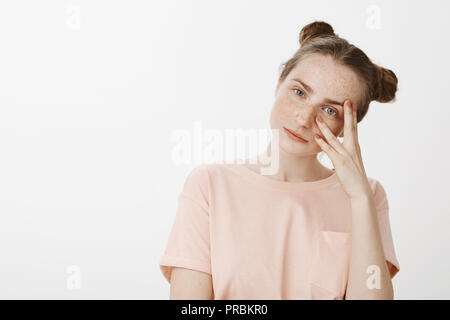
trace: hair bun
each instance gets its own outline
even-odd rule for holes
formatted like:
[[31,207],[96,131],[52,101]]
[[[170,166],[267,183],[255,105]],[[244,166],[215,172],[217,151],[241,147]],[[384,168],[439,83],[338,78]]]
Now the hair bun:
[[311,39],[322,36],[336,36],[333,29],[331,25],[323,21],[317,21],[310,23],[303,27],[300,33],[299,38],[299,42],[301,46],[310,41]]
[[393,71],[382,67],[377,65],[375,65],[377,75],[377,79],[376,83],[377,83],[374,94],[373,100],[380,102],[389,102],[395,99],[395,95],[397,90],[398,79]]

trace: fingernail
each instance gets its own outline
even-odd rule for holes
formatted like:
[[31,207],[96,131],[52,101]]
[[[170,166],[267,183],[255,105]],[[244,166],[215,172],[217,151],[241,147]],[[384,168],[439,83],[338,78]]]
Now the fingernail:
[[319,122],[323,122],[320,116],[317,116],[317,121]]

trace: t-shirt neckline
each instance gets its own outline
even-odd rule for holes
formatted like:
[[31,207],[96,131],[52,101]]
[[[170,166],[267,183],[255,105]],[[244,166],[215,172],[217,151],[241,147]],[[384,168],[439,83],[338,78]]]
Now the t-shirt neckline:
[[334,169],[332,174],[326,178],[318,180],[313,181],[295,182],[290,182],[286,181],[276,180],[264,175],[258,173],[245,166],[242,162],[243,160],[239,163],[232,163],[231,165],[239,171],[242,175],[248,179],[255,181],[262,186],[266,186],[283,190],[297,191],[296,190],[302,191],[315,190],[320,189],[337,184],[339,181],[337,174]]

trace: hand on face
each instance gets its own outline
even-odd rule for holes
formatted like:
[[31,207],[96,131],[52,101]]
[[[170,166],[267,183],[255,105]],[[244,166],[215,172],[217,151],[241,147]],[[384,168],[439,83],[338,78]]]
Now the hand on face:
[[366,192],[370,191],[368,182],[362,160],[360,148],[358,140],[357,123],[356,109],[350,99],[344,101],[344,139],[343,143],[340,142],[320,116],[317,116],[316,121],[319,128],[324,136],[315,135],[315,140],[323,151],[328,155],[334,166],[336,172],[348,196],[352,198],[360,196]]

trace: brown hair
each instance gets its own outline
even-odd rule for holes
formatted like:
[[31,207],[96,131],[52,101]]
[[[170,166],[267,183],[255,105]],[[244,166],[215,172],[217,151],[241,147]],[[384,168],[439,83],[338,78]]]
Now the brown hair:
[[315,21],[303,27],[300,33],[299,38],[300,47],[294,55],[287,62],[282,64],[282,71],[279,77],[279,83],[283,82],[291,71],[297,64],[300,60],[310,54],[317,53],[325,55],[330,55],[338,62],[354,71],[365,85],[361,101],[355,102],[357,106],[357,121],[359,122],[363,119],[367,112],[371,101],[386,102],[395,101],[395,96],[398,81],[395,73],[391,70],[384,68],[373,63],[362,50],[335,34],[331,25],[322,21]]

